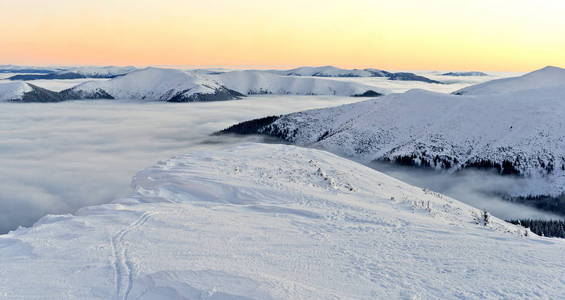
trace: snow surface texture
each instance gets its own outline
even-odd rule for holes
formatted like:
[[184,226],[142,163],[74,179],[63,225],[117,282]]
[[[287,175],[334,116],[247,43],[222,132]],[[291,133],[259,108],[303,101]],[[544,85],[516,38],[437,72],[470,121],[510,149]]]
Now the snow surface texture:
[[259,131],[280,137],[300,145],[320,147],[342,155],[359,158],[365,161],[384,160],[455,170],[472,167],[499,169],[500,173],[524,175],[530,183],[523,186],[514,196],[545,195],[555,196],[565,192],[565,124],[564,120],[565,104],[565,86],[525,90],[509,93],[500,93],[481,96],[455,96],[419,90],[413,90],[403,94],[394,94],[376,99],[334,108],[316,110],[286,115]]
[[501,93],[516,92],[534,89],[557,87],[565,87],[565,69],[549,66],[542,69],[517,77],[499,79],[490,81],[480,84],[464,88],[453,93],[455,94],[460,95],[484,95],[496,93]]
[[25,93],[31,92],[33,90],[31,86],[23,82],[9,82],[7,83],[0,83],[0,101],[15,101],[20,100],[24,97]]
[[12,299],[378,299],[546,299],[565,298],[565,264],[562,258],[565,241],[538,237],[521,228],[490,217],[486,225],[480,211],[439,194],[413,187],[353,162],[325,152],[283,145],[246,144],[237,148],[178,156],[139,173],[133,180],[134,195],[111,204],[81,209],[76,215],[46,216],[29,229],[20,229],[0,237],[0,296]]
[[249,95],[258,94],[277,94],[308,95],[324,95],[347,96],[352,96],[364,94],[365,92],[372,91],[382,94],[388,93],[386,89],[381,89],[360,83],[331,80],[330,79],[308,78],[282,76],[263,71],[257,71],[250,70],[246,71],[233,71],[211,76],[210,77],[229,89],[234,90],[240,93]]
[[217,83],[202,77],[179,70],[154,68],[148,68],[131,72],[124,76],[119,77],[106,81],[94,81],[81,84],[71,89],[62,92],[65,98],[70,99],[132,99],[154,101],[187,102],[194,101],[217,100],[225,100],[238,99],[236,93],[232,93]]

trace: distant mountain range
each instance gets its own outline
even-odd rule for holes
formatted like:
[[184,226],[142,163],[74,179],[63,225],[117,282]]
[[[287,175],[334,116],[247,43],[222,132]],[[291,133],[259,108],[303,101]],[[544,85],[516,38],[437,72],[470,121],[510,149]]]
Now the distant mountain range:
[[483,72],[472,71],[470,72],[450,72],[442,74],[444,76],[454,76],[458,77],[473,76],[487,76],[489,75]]
[[0,65],[0,73],[33,73],[37,74],[41,73],[45,74],[46,73],[51,73],[55,72],[59,70],[58,68],[52,68],[38,67],[28,66],[6,65]]
[[317,78],[306,78],[286,76],[282,76],[262,71],[251,70],[247,71],[234,71],[209,76],[214,80],[228,88],[247,95],[264,94],[272,94],[313,95],[357,96],[379,96],[389,92],[384,89],[379,89],[375,87],[353,82],[341,81]]
[[390,80],[419,81],[429,83],[441,84],[443,82],[436,81],[423,76],[417,75],[413,73],[401,72],[390,72],[382,70],[370,68],[362,69],[343,69],[332,66],[322,66],[320,67],[303,67],[287,70],[270,70],[274,73],[287,76],[300,76],[323,77],[384,77]]
[[[0,73],[24,73],[20,75],[15,75],[8,78],[10,80],[38,80],[61,79],[104,78],[114,78],[139,69],[130,66],[126,67],[105,66],[99,67],[95,66],[91,67],[54,67],[50,68],[9,65],[0,65]],[[322,66],[320,67],[303,67],[287,70],[269,70],[265,71],[255,70],[259,72],[266,72],[286,76],[332,77],[382,77],[390,80],[417,81],[437,84],[441,84],[442,82],[412,73],[404,72],[391,72],[372,68],[358,69],[343,69],[332,66]],[[197,74],[218,75],[226,72],[215,70],[198,69],[193,71]],[[471,75],[479,72],[471,72],[467,73],[447,73],[444,75],[463,76],[484,76],[482,75]]]
[[[130,99],[152,101],[181,102],[208,101],[218,101],[239,99],[245,95],[262,94],[322,95],[372,97],[383,95],[388,91],[358,83],[324,79],[287,77],[259,71],[237,71],[211,75],[172,69],[147,68],[140,70],[134,70],[125,75],[106,80],[89,81],[58,93],[50,91],[22,81],[6,83],[0,83],[0,101],[41,102],[52,102],[83,99]],[[116,72],[109,72],[105,74],[112,74]]]
[[[31,69],[27,69],[28,72],[17,72],[20,73],[41,73],[39,74],[27,74],[15,75],[8,78],[10,80],[41,80],[64,79],[100,78],[113,78],[121,76],[138,69],[134,67],[124,67],[106,66],[104,67],[70,67],[59,69],[59,68],[51,70]],[[3,71],[9,72],[10,68]],[[25,68],[20,70],[26,70]]]

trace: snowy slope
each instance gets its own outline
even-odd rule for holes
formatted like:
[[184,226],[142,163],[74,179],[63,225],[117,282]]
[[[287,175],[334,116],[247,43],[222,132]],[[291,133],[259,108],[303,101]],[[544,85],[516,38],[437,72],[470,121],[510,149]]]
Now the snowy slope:
[[124,76],[117,77],[107,81],[93,81],[84,83],[70,89],[61,92],[64,98],[69,99],[132,99],[156,101],[181,102],[222,100],[236,99],[241,95],[233,91],[229,90],[215,82],[191,73],[178,70],[154,68],[146,68],[146,69],[134,71]]
[[350,161],[325,152],[281,145],[249,144],[220,151],[178,156],[139,173],[132,181],[136,194],[111,204],[81,209],[76,216],[47,216],[29,229],[21,229],[0,237],[0,296],[12,299],[414,299],[556,299],[565,297],[565,263],[562,259],[565,241],[524,235],[526,230],[491,218],[488,225],[482,224],[480,211],[441,195],[413,187]]
[[[233,71],[211,76],[211,78],[229,89],[234,90],[243,94],[282,94],[305,95],[327,95],[348,96],[361,95],[370,91],[380,94],[389,93],[385,90],[354,82],[346,82],[327,79],[292,77],[282,76],[263,71],[250,71]],[[377,95],[373,93],[373,96]]]
[[8,82],[4,83],[0,83],[0,102],[8,101],[21,102],[57,102],[62,100],[58,93],[48,90],[23,82]]
[[495,93],[501,93],[516,92],[534,89],[556,87],[565,87],[565,69],[549,66],[542,69],[517,77],[507,78],[490,81],[480,84],[461,89],[453,94],[462,95],[483,95]]
[[564,119],[565,105],[565,87],[528,90],[513,93],[478,96],[457,96],[418,90],[413,90],[403,94],[393,94],[373,100],[332,108],[307,111],[283,116],[272,124],[257,122],[252,126],[253,122],[239,129],[239,133],[260,132],[277,136],[297,144],[324,148],[333,152],[367,161],[378,160],[388,160],[406,164],[458,170],[464,168],[493,168],[504,174],[518,174],[526,176],[530,181],[515,195],[558,195],[565,192],[565,123]]

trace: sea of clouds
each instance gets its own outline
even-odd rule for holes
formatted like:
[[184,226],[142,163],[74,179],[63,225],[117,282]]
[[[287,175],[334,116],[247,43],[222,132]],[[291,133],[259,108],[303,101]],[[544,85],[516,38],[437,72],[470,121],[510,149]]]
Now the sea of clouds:
[[[192,151],[207,151],[218,147],[250,141],[265,141],[259,137],[211,137],[210,134],[233,124],[255,118],[363,101],[363,98],[319,96],[257,96],[235,101],[181,104],[127,101],[77,101],[47,104],[0,103],[0,234],[21,226],[29,226],[46,214],[58,214],[71,213],[81,207],[111,202],[117,198],[127,195],[130,191],[129,182],[136,172],[172,156]],[[553,217],[536,210],[504,201],[492,192],[509,190],[516,182],[496,176],[472,173],[455,177],[448,174],[423,172],[391,166],[376,168],[413,184],[447,194],[477,207],[489,210],[492,214],[505,218],[530,217]],[[389,89],[394,92],[402,92],[412,88],[424,87],[440,92],[449,92],[477,82],[495,78],[502,75],[495,75],[490,77],[474,79],[460,78],[448,85],[427,85],[415,82],[387,81],[381,78],[335,79],[340,80],[355,80]],[[34,81],[37,85],[55,90],[66,89],[83,81],[53,81]],[[436,75],[435,79],[447,79]],[[434,77],[434,73],[428,73],[427,76]]]

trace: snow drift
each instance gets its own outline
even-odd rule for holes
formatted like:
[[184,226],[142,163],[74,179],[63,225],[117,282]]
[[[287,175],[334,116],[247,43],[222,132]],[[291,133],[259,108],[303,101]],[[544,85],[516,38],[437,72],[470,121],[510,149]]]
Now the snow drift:
[[353,82],[347,82],[334,80],[313,78],[288,77],[278,75],[263,71],[249,71],[233,71],[212,76],[210,77],[229,89],[234,90],[240,93],[249,95],[260,94],[277,94],[308,95],[325,95],[348,96],[379,96],[388,92],[385,90],[362,84]]
[[213,81],[206,78],[182,71],[171,69],[149,68],[135,71],[123,76],[106,81],[93,81],[84,83],[70,89],[61,92],[62,97],[66,99],[131,99],[155,101],[180,102],[209,101],[230,100],[240,98],[241,94],[228,89]]
[[562,257],[565,241],[538,237],[521,228],[490,217],[486,222],[482,212],[442,195],[413,187],[350,161],[325,152],[282,145],[247,144],[236,148],[178,156],[139,173],[133,180],[134,195],[111,204],[81,209],[76,215],[47,216],[29,229],[20,229],[0,237],[0,295],[10,298],[75,299],[275,299],[463,298],[474,299],[497,298],[520,299],[564,297],[564,282],[555,279],[564,277],[565,266]]

